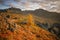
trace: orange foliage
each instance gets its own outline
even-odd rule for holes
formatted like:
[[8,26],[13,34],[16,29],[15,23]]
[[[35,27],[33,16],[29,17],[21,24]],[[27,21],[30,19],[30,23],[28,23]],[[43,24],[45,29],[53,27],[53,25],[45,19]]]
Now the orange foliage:
[[33,15],[29,14],[27,17],[27,25],[31,25],[34,26],[34,20]]
[[[3,28],[3,29],[5,29],[6,31],[4,31],[2,32],[2,31],[0,32],[0,40],[2,38],[2,39],[5,40],[5,39],[3,39],[3,38],[7,38],[6,40],[56,40],[56,39],[59,40],[57,37],[49,32],[35,25],[35,23],[34,23],[34,18],[33,18],[33,15],[30,14],[27,16],[27,24],[24,25],[23,23],[22,25],[20,24],[20,25],[16,23],[16,28],[14,29],[14,28],[13,29],[15,30],[12,33],[11,30],[7,30],[8,23],[6,23],[7,20],[4,19],[3,17],[2,20],[0,23],[3,23],[1,25],[2,28],[0,28],[0,31]],[[13,19],[7,22],[9,22],[11,21],[11,23],[14,22],[15,20]],[[14,26],[11,26],[11,27],[14,27]],[[14,20],[13,22],[12,20]],[[9,24],[12,25],[12,24]],[[5,25],[6,25],[6,28]],[[4,20],[3,20],[4,19]],[[6,24],[5,24],[6,23]],[[14,23],[13,23],[14,24]]]

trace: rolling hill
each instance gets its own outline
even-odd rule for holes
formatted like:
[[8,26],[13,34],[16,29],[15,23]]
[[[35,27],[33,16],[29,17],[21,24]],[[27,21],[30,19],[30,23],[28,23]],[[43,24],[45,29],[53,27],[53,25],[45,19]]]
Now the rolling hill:
[[[37,9],[33,11],[33,10],[25,10],[25,11],[21,11],[21,9],[18,9],[18,8],[9,8],[9,9],[0,10],[0,16],[2,12],[3,15],[5,17],[5,15],[12,15],[11,18],[13,18],[13,19],[18,19],[18,20],[14,20],[19,22],[19,21],[23,21],[19,19],[22,16],[23,19],[23,16],[27,16],[28,14],[32,14],[36,25],[37,24],[40,27],[50,32],[57,35],[58,37],[60,37],[60,29],[59,28],[60,28],[60,13],[56,13],[56,12],[48,12],[48,11],[42,9]],[[9,18],[9,16],[7,16]],[[23,22],[24,23],[25,21]],[[17,23],[20,24],[20,23]],[[22,16],[22,15],[24,15]],[[14,17],[16,17],[14,18]],[[6,20],[4,19],[4,20]],[[1,18],[0,19],[1,19]],[[26,20],[26,19],[25,19]]]
[[37,25],[34,20],[35,20],[32,14],[30,14],[26,15],[26,16],[21,14],[17,14],[13,13],[13,14],[7,12],[5,13],[1,13],[0,16],[0,40],[60,40],[55,34],[53,34],[42,28]]

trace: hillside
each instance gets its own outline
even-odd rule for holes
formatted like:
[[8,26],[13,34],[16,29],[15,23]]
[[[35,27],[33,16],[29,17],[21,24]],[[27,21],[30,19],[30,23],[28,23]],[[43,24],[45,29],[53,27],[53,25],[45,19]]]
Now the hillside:
[[42,28],[37,25],[34,20],[35,20],[33,16],[34,15],[28,14],[29,15],[16,14],[12,13],[14,14],[8,13],[0,13],[0,40],[60,40],[55,34],[53,34]]
[[[56,34],[60,39],[60,28],[59,30],[60,26],[60,13],[53,12],[49,12],[45,10],[41,9],[37,9],[33,11],[34,10],[29,10],[21,11],[21,9],[15,8],[10,8],[8,9],[0,10],[0,13],[5,14],[8,13],[6,14],[12,15],[14,15],[10,18],[17,19],[18,16],[18,20],[23,21],[19,19],[21,15],[22,17],[25,16],[29,15],[27,14],[32,14],[34,19],[35,23],[36,24],[40,27],[54,34]],[[15,16],[16,16],[16,18],[12,17]],[[4,15],[4,16],[5,16],[6,15]],[[24,16],[22,16],[22,15],[23,15]],[[16,19],[16,21],[17,21],[17,20]],[[18,22],[18,24],[19,24],[19,23]]]
[[36,16],[45,18],[50,19],[57,21],[59,21],[60,23],[60,13],[53,12],[49,12],[45,10],[41,9],[37,9],[33,11],[32,10],[28,11],[27,10],[22,12],[25,14],[25,13],[29,14],[30,13],[35,15]]

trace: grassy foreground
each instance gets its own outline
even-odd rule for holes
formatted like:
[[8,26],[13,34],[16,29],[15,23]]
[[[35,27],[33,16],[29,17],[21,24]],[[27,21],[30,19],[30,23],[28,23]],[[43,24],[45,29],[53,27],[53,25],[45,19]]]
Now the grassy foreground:
[[34,23],[35,18],[34,20],[33,15],[30,14],[25,16],[20,14],[2,14],[4,13],[0,14],[0,40],[59,40],[59,38],[57,38],[57,36],[51,33],[46,30],[42,29],[43,28],[37,27],[39,26]]

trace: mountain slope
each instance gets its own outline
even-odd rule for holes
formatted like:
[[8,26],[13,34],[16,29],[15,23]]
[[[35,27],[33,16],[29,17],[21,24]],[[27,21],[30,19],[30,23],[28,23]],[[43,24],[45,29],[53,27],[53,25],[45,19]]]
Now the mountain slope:
[[[12,14],[4,13],[6,14],[2,13],[0,15],[0,40],[60,40],[57,36],[49,32],[48,31],[41,28],[37,26],[34,22],[33,16],[31,15],[24,16],[20,14]],[[22,20],[23,20],[23,21],[22,22]]]
[[[9,9],[0,10],[0,13],[3,13],[4,15],[6,13],[11,15],[13,14],[13,16],[10,18],[17,19],[17,17],[20,18],[21,15],[20,14],[23,14],[25,16],[29,14],[32,14],[35,20],[34,20],[36,25],[37,24],[39,27],[42,27],[43,29],[45,29],[51,32],[51,33],[56,34],[57,36],[60,37],[60,29],[59,28],[60,28],[60,13],[56,13],[56,12],[48,12],[48,11],[42,9],[37,9],[33,11],[32,10],[25,10],[25,11],[22,11],[19,9],[18,8],[9,8]],[[16,16],[15,18],[13,16]],[[18,19],[19,20],[21,21],[20,19]],[[20,15],[19,17],[18,15]],[[7,16],[8,18],[9,16]],[[17,15],[17,14],[19,14]],[[25,20],[26,20],[26,19]],[[17,20],[16,21],[17,21]]]

